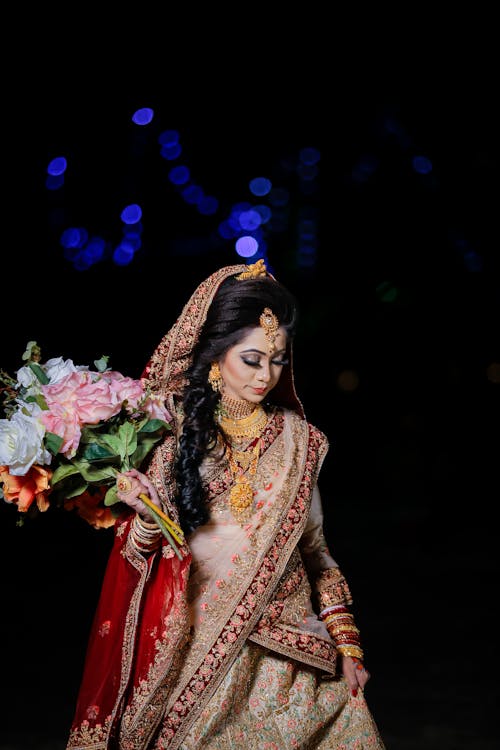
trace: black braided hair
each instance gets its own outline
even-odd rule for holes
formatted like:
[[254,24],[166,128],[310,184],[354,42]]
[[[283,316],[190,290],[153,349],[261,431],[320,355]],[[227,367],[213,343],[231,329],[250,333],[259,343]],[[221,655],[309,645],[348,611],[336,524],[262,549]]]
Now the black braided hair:
[[288,342],[292,339],[295,330],[297,309],[294,297],[282,284],[269,277],[259,277],[243,280],[229,277],[220,286],[209,309],[208,314],[193,352],[192,362],[186,373],[187,383],[183,396],[184,421],[177,454],[176,473],[180,519],[185,532],[189,533],[199,526],[207,522],[209,514],[199,468],[205,454],[216,444],[218,428],[214,419],[214,412],[221,395],[214,391],[208,381],[208,375],[212,362],[221,360],[229,349],[236,345],[254,328],[259,326],[259,318],[264,308],[269,307],[277,317],[281,326],[286,330]]

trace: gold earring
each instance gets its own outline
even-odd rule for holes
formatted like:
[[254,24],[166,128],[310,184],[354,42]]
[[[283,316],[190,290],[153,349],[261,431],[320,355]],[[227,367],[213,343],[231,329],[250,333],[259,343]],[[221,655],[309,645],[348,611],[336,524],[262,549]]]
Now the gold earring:
[[216,392],[222,392],[223,385],[223,381],[218,362],[214,362],[211,366],[208,376],[208,381],[212,388]]

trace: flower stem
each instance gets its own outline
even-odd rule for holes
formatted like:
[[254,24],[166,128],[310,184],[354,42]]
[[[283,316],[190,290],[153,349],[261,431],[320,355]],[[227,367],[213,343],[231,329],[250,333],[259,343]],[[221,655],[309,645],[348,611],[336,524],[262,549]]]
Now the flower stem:
[[156,505],[155,505],[145,493],[140,493],[139,496],[142,501],[147,505],[149,509],[155,511],[158,516],[162,518],[170,532],[179,544],[183,544],[184,540],[184,535],[182,529],[166,514]]

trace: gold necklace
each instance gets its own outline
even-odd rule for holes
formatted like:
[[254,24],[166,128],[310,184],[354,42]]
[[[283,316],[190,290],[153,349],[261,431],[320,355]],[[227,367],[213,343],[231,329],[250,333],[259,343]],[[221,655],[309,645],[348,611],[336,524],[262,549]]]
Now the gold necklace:
[[248,467],[245,472],[245,468],[239,464],[230,446],[228,444],[228,456],[229,466],[234,484],[231,488],[229,495],[229,505],[232,513],[239,522],[247,520],[251,514],[252,510],[254,490],[251,481],[256,474],[260,452],[260,439],[257,439],[248,460]]
[[259,403],[248,416],[241,418],[230,416],[222,412],[217,416],[218,422],[222,430],[227,436],[241,440],[246,438],[251,439],[256,437],[260,434],[267,423],[267,414]]
[[[253,498],[254,491],[251,482],[256,473],[260,454],[260,436],[269,419],[263,408],[259,403],[250,414],[240,419],[228,416],[222,413],[218,415],[218,422],[225,436],[229,438],[226,442],[229,467],[233,481],[229,496],[229,505],[232,513],[239,522],[246,520],[252,512]],[[233,442],[240,442],[246,439],[256,440],[253,446],[250,450],[239,450],[234,448]]]
[[248,416],[253,412],[257,405],[244,399],[240,399],[232,398],[223,394],[221,400],[220,405],[222,413],[231,418],[240,419]]

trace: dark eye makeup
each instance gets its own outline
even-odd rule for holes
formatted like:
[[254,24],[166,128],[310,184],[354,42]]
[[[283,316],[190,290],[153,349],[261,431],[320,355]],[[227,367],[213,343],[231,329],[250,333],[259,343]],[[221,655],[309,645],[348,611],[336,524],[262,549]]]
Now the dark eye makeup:
[[[251,367],[260,367],[261,363],[260,359],[258,360],[252,360],[242,357],[242,361],[247,365]],[[271,360],[271,364],[278,366],[284,366],[288,364],[289,360],[285,358],[279,358],[281,359]]]

